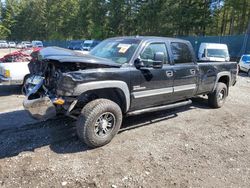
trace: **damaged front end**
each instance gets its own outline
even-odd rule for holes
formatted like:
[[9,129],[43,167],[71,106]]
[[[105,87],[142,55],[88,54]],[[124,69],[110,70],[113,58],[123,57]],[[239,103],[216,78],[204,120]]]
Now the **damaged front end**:
[[54,96],[50,93],[49,92],[44,85],[44,78],[40,76],[31,76],[26,82],[26,89],[27,95],[23,103],[24,108],[29,112],[31,116],[37,119],[44,120],[46,120],[56,116],[57,112],[56,108],[56,104],[63,104],[64,100],[63,99],[59,99]]
[[49,119],[55,116],[59,113],[75,118],[80,112],[82,105],[86,103],[86,98],[90,96],[84,97],[75,94],[74,91],[78,84],[96,80],[97,70],[86,74],[86,70],[102,68],[119,68],[122,66],[109,60],[100,58],[89,55],[79,55],[72,51],[60,48],[53,47],[49,47],[41,50],[36,61],[30,62],[29,69],[32,76],[25,81],[24,88],[24,92],[26,97],[23,103],[24,108],[35,118],[45,120]]

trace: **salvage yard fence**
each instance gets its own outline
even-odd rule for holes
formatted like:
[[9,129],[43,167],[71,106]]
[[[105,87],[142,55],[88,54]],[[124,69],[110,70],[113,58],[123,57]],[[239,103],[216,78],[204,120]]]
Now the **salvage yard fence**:
[[43,43],[45,47],[54,46],[65,48],[68,48],[69,44],[70,44],[71,40],[64,40],[66,41],[60,40],[61,41],[57,40],[53,40],[51,41],[43,41]]
[[[241,35],[221,36],[179,36],[178,38],[184,39],[190,41],[197,55],[200,44],[204,42],[209,43],[220,43],[227,44],[229,49],[230,57],[235,60],[240,58],[242,54],[250,53],[250,34],[246,34],[245,35]],[[71,41],[72,40],[58,41],[60,40],[56,40],[52,41],[44,41],[44,46],[56,46],[66,48],[68,47]]]

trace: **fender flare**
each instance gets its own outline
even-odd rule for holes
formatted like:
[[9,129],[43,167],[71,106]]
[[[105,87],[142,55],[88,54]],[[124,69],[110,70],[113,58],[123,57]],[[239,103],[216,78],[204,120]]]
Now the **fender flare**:
[[73,95],[78,96],[85,92],[98,89],[102,89],[115,88],[120,89],[123,93],[125,97],[126,101],[126,112],[129,110],[130,106],[130,94],[128,86],[125,82],[121,81],[105,80],[107,81],[94,81],[77,85],[73,92]]
[[222,71],[224,72],[219,72],[217,75],[217,76],[213,90],[214,91],[215,91],[217,84],[219,80],[222,76],[228,76],[229,80],[229,85],[230,87],[231,79],[231,73],[227,71]]

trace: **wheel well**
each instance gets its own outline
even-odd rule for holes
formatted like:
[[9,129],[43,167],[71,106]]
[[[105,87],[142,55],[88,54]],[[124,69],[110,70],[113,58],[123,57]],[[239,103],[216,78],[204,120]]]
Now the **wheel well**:
[[226,84],[228,88],[229,86],[229,76],[223,76],[219,78],[218,82],[221,82]]
[[88,91],[82,94],[78,97],[78,101],[77,108],[82,108],[88,103],[93,100],[102,98],[104,99],[108,99],[118,104],[124,114],[126,111],[126,105],[130,105],[128,104],[126,104],[126,98],[124,94],[121,89],[117,88],[103,88],[105,89],[100,89]]

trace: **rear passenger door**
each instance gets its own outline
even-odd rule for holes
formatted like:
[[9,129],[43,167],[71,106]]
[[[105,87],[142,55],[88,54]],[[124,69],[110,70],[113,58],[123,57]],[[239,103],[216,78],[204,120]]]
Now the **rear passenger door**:
[[195,61],[191,46],[189,43],[181,42],[171,42],[170,45],[170,49],[172,56],[173,69],[174,73],[173,94],[173,99],[176,100],[180,100],[192,97],[195,93],[197,89],[198,83],[198,79],[199,71],[198,66]]

